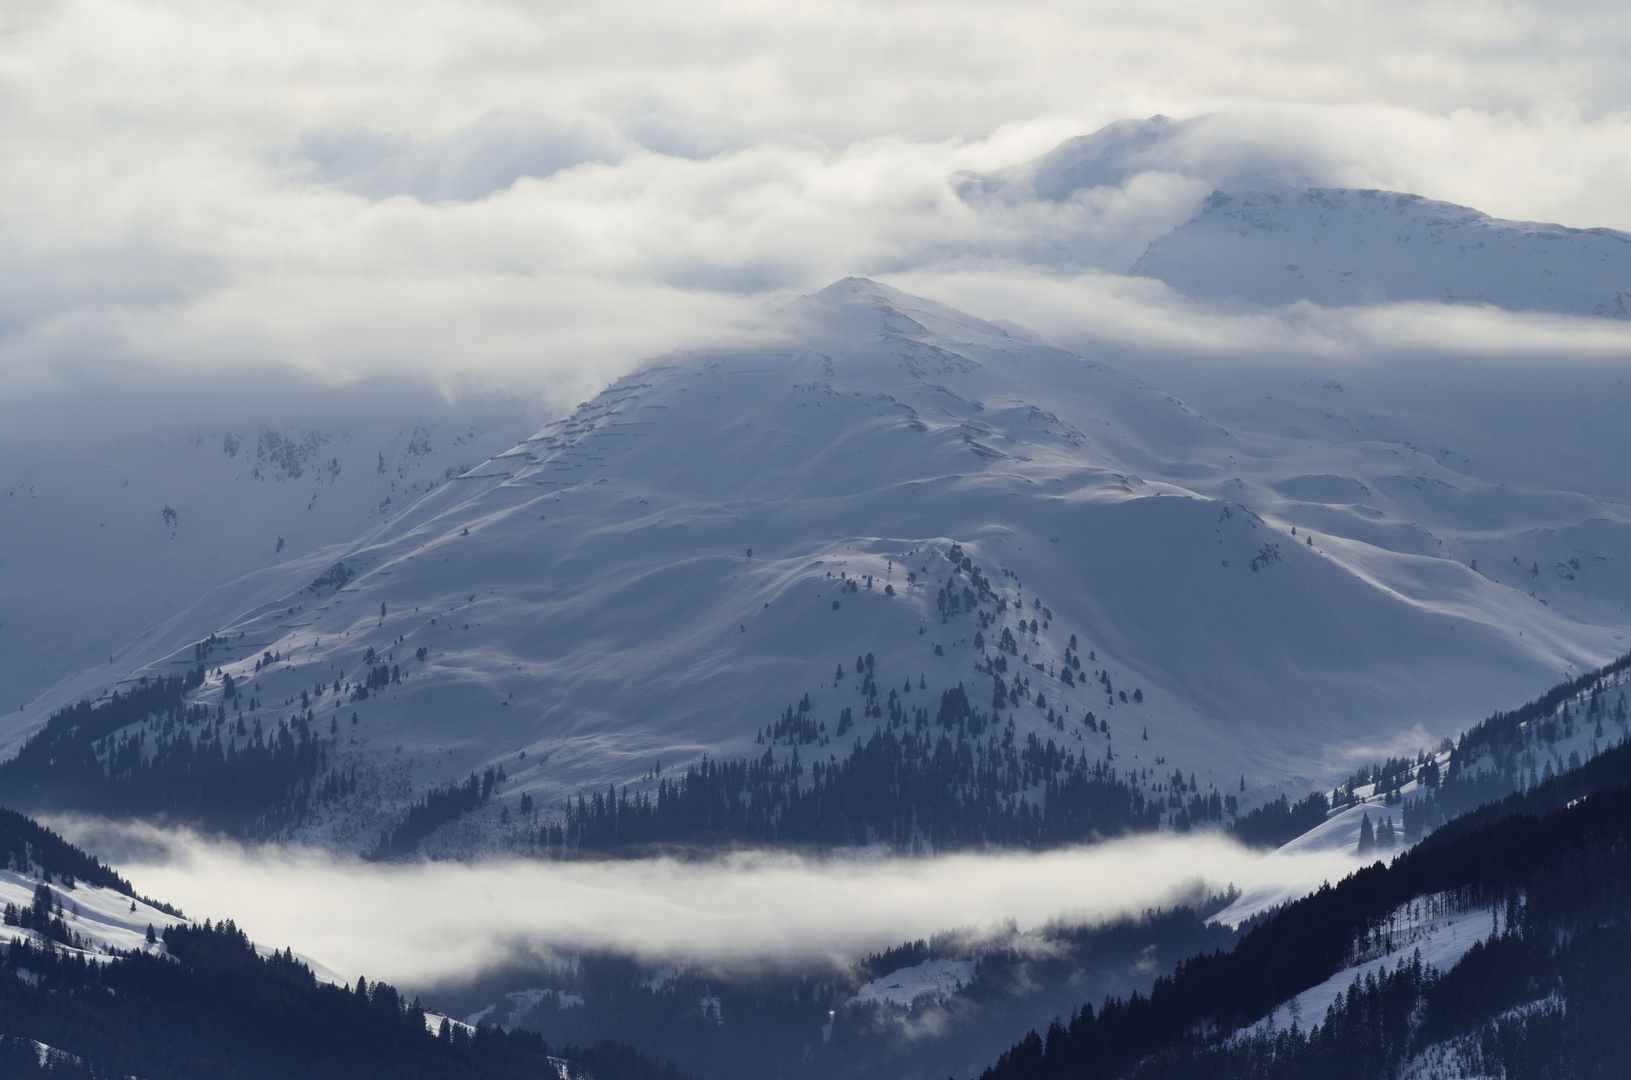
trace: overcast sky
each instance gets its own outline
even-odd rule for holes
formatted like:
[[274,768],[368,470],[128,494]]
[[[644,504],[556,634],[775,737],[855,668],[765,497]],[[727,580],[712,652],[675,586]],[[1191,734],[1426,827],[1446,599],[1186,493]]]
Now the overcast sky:
[[[511,383],[572,401],[638,359],[742,321],[762,299],[857,273],[917,283],[979,309],[984,281],[1010,287],[1015,236],[1051,227],[1045,217],[977,212],[954,194],[952,173],[1009,166],[1121,117],[1209,117],[1164,168],[1074,207],[1073,225],[1096,245],[1088,269],[1120,272],[1150,238],[1188,216],[1223,162],[1259,159],[1310,182],[1395,188],[1473,205],[1496,215],[1631,229],[1631,23],[1621,3],[1405,2],[844,2],[455,2],[231,3],[19,0],[0,9],[0,391],[101,366],[297,367],[333,379],[383,370],[425,372],[447,385]],[[1003,315],[1000,287],[979,314]]]

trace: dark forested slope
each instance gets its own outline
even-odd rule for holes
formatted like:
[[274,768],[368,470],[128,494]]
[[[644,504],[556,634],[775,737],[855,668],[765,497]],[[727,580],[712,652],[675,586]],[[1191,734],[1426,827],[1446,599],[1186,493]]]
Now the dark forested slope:
[[[1452,822],[1385,867],[1379,862],[1274,913],[1249,930],[1231,952],[1194,956],[1155,984],[1150,995],[1108,1000],[1097,1011],[1086,1006],[1042,1036],[1034,1032],[985,1072],[984,1080],[1080,1077],[1393,1077],[1417,1056],[1450,1055],[1463,1065],[1519,1077],[1615,1076],[1631,1056],[1631,1033],[1613,1014],[1631,993],[1631,746],[1623,745],[1539,787]],[[1308,1029],[1228,1036],[1269,1014],[1276,1005],[1342,971],[1355,949],[1399,906],[1432,894],[1450,894],[1462,905],[1488,907],[1501,930],[1442,973],[1404,954],[1383,976],[1358,982]]]

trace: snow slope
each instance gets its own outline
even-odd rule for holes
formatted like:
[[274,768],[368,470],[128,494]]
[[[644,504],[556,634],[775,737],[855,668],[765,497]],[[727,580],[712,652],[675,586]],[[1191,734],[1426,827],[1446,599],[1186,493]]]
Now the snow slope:
[[885,1004],[908,1010],[923,1002],[941,1003],[960,992],[975,979],[977,963],[972,959],[933,959],[900,969],[862,985],[849,1001],[858,1005]]
[[[1007,709],[1019,726],[1135,772],[1154,792],[1176,767],[1249,803],[1282,783],[1297,792],[1338,779],[1352,756],[1432,742],[1554,683],[1560,670],[1598,664],[1624,647],[1623,621],[1562,612],[1530,595],[1531,579],[1503,583],[1456,560],[1463,535],[1539,547],[1535,524],[1599,519],[1605,572],[1584,612],[1623,611],[1631,595],[1625,506],[1576,493],[1565,499],[1499,487],[1412,447],[1343,430],[1269,434],[1221,429],[1173,397],[1114,370],[872,282],[850,279],[784,308],[785,350],[670,356],[616,383],[570,416],[439,488],[343,549],[266,569],[214,591],[120,655],[120,677],[182,670],[199,639],[220,631],[231,646],[210,659],[250,687],[268,723],[290,714],[302,690],[358,680],[369,647],[402,678],[364,701],[314,698],[318,719],[335,718],[334,750],[375,778],[365,802],[310,830],[315,839],[361,848],[418,792],[501,762],[511,778],[487,816],[447,842],[465,852],[504,834],[494,818],[524,792],[543,803],[712,755],[760,755],[756,735],[806,693],[830,738],[842,709],[862,710],[856,656],[875,654],[878,686],[932,712],[942,689],[963,683],[978,708],[990,708],[991,677],[976,673],[975,620],[965,611],[943,619],[936,597],[949,582],[959,595],[977,570],[992,588],[985,655],[1004,626],[1018,634],[1011,679],[1028,676],[1027,700]],[[44,703],[95,695],[113,682],[97,671],[59,682]],[[46,717],[42,703],[10,716],[10,746]],[[1058,677],[1073,634],[1084,676],[1069,687]],[[331,559],[346,565],[344,588],[312,584]],[[1110,726],[1108,736],[1085,728],[1089,709]],[[946,559],[953,542],[970,558],[966,571]],[[1469,522],[1467,501],[1500,510]],[[214,670],[200,697],[220,700]],[[804,751],[839,753],[849,738]],[[264,652],[281,660],[257,674]]]
[[[49,886],[64,908],[64,919],[70,930],[84,939],[85,948],[79,951],[90,957],[106,956],[109,949],[161,951],[162,945],[149,946],[145,940],[146,928],[151,925],[161,931],[166,925],[186,921],[116,890],[80,881],[70,888],[58,879]],[[37,875],[7,868],[0,870],[0,907],[14,903],[19,909],[29,907],[41,882]],[[0,926],[0,940],[45,940],[39,933],[14,926]]]
[[130,670],[119,655],[150,630],[165,634],[164,625],[216,587],[264,569],[316,558],[330,545],[349,542],[455,475],[513,444],[535,426],[522,402],[483,399],[449,402],[434,392],[369,384],[346,387],[259,385],[253,376],[214,385],[201,376],[166,390],[87,386],[69,407],[47,402],[29,410],[13,400],[0,414],[0,712],[47,695],[37,707],[58,707],[48,688],[75,673],[110,682]]
[[1406,302],[1492,305],[1510,310],[1631,319],[1631,235],[1616,230],[1500,220],[1470,208],[1406,193],[1336,186],[1336,175],[1313,147],[1276,142],[1224,115],[1175,119],[1159,116],[1114,122],[1090,134],[1067,140],[1035,159],[985,173],[959,173],[950,182],[959,197],[1006,236],[987,253],[1035,264],[1091,267],[1159,279],[1184,294],[1278,306],[1306,300],[1326,307]]
[[1435,894],[1417,898],[1393,911],[1378,927],[1374,939],[1357,943],[1344,968],[1329,978],[1277,1007],[1269,1016],[1241,1032],[1242,1036],[1291,1027],[1294,1022],[1304,1029],[1325,1022],[1326,1013],[1335,1000],[1358,981],[1411,960],[1419,951],[1423,964],[1448,973],[1476,942],[1489,938],[1500,926],[1499,914],[1488,907],[1460,905],[1452,894]]
[[1192,220],[1154,241],[1132,268],[1132,274],[1155,277],[1192,296],[1237,298],[1274,306],[1304,300],[1327,306],[1404,302],[1492,305],[1506,309],[1622,319],[1631,318],[1631,235],[1616,230],[1500,220],[1466,207],[1396,192],[1326,188],[1298,189],[1258,176],[1240,185],[1212,192]]
[[[190,919],[167,912],[116,890],[80,881],[69,887],[58,877],[47,884],[55,902],[60,903],[65,924],[78,939],[74,947],[58,943],[56,947],[98,963],[109,959],[113,951],[145,951],[159,956],[165,952],[163,943],[148,944],[145,933],[151,925],[160,936],[166,926],[191,923]],[[29,907],[42,880],[38,873],[0,868],[0,908],[13,903],[20,909]],[[339,985],[349,985],[346,978],[304,954],[295,953],[321,981]],[[0,943],[18,940],[43,942],[49,939],[35,930],[8,925],[0,926]],[[284,950],[258,942],[254,948],[264,957]]]

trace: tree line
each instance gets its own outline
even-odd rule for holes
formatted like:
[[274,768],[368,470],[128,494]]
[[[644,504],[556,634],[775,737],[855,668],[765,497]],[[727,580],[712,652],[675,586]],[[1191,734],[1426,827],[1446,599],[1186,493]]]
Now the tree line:
[[125,692],[115,691],[101,702],[83,701],[54,713],[13,758],[0,765],[0,799],[30,809],[72,809],[115,816],[164,815],[240,836],[266,837],[302,823],[316,809],[346,796],[356,788],[355,770],[327,769],[327,747],[313,729],[314,715],[310,709],[265,727],[260,717],[228,716],[225,699],[215,707],[186,700],[204,682],[205,668],[201,665],[180,676],[144,680]]
[[[768,746],[762,757],[719,762],[706,758],[677,777],[663,777],[652,791],[607,790],[569,802],[562,819],[539,829],[538,844],[553,849],[601,850],[633,845],[721,842],[794,843],[843,846],[882,843],[902,851],[919,847],[943,850],[986,845],[1045,847],[1159,827],[1162,803],[1148,800],[1139,787],[1116,775],[1111,762],[1066,749],[1033,733],[1020,740],[1011,721],[999,728],[971,705],[962,686],[944,692],[934,720],[921,708],[855,742],[848,754],[803,762],[796,746],[779,758]],[[983,740],[970,734],[992,728]]]
[[[1459,1037],[1507,1074],[1547,1077],[1610,1075],[1631,1055],[1631,1035],[1612,1004],[1631,997],[1631,746],[1621,746],[1539,787],[1453,821],[1386,866],[1377,863],[1259,920],[1231,951],[1196,955],[1156,982],[1149,994],[1108,1000],[1096,1011],[1087,1005],[1043,1035],[1033,1032],[984,1073],[983,1080],[1124,1077],[1370,1078],[1396,1075],[1408,1056],[1433,1041]],[[1357,941],[1378,940],[1390,912],[1430,894],[1449,894],[1462,906],[1506,911],[1506,931],[1445,972],[1431,972],[1405,956],[1386,976],[1355,984],[1331,1012],[1304,1031],[1263,1034],[1243,1041],[1223,1037],[1269,1015],[1277,1005],[1342,970]],[[1506,1014],[1516,1006],[1555,998],[1557,1003],[1514,1018]]]
[[[390,984],[359,979],[354,989],[323,983],[289,951],[261,956],[242,930],[230,923],[171,926],[163,932],[161,952],[118,952],[111,959],[89,960],[81,953],[19,938],[0,950],[0,1060],[7,1076],[101,1079],[134,1075],[150,1080],[370,1080],[519,1080],[561,1075],[556,1062],[579,1074],[592,1068],[598,1080],[681,1080],[677,1074],[610,1044],[585,1053],[564,1050],[571,1060],[561,1062],[537,1034],[445,1024],[431,1032],[418,999],[409,1002]],[[36,1053],[32,1062],[14,1049],[25,1042]],[[41,1059],[34,1040],[54,1049]]]

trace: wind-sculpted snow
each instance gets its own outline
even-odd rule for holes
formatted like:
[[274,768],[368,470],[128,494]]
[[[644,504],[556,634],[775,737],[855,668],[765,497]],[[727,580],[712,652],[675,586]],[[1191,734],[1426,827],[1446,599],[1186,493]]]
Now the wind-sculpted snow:
[[[670,355],[623,379],[540,433],[450,481],[352,545],[219,590],[134,651],[127,679],[207,666],[208,680],[190,699],[211,709],[208,746],[243,747],[294,722],[322,745],[329,792],[304,820],[300,836],[366,852],[427,792],[477,791],[435,821],[426,851],[465,855],[531,845],[568,798],[626,784],[641,792],[703,758],[832,763],[877,731],[935,732],[943,693],[960,685],[989,728],[969,746],[1054,747],[1138,790],[1168,823],[1335,779],[1354,756],[1415,749],[1552,684],[1560,667],[1595,665],[1616,651],[1614,609],[1631,593],[1616,569],[1628,536],[1622,510],[1590,498],[1540,500],[1548,521],[1600,517],[1595,604],[1544,603],[1536,577],[1469,570],[1458,539],[1473,488],[1501,501],[1501,489],[1403,441],[1221,429],[1177,399],[1108,367],[868,281],[848,280],[777,311],[782,338],[762,351]],[[1525,496],[1513,495],[1504,528],[1476,533],[1480,543],[1522,542],[1523,562],[1552,567],[1581,557],[1556,535],[1534,536]],[[108,684],[100,673],[58,687],[56,701],[97,694]],[[39,709],[14,714],[13,741],[46,719]],[[174,734],[157,719],[143,729],[154,747]],[[1418,495],[1424,486],[1463,493],[1437,504]]]

